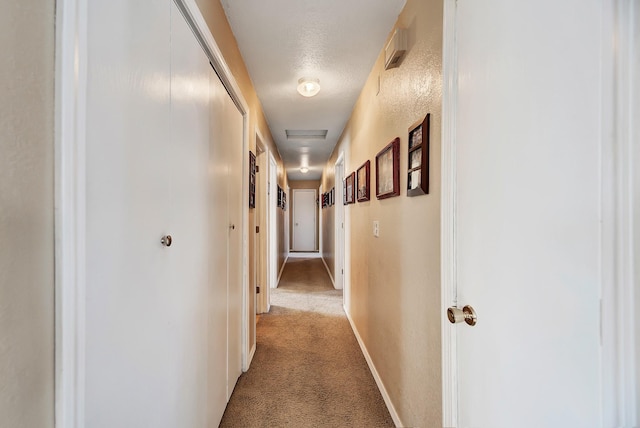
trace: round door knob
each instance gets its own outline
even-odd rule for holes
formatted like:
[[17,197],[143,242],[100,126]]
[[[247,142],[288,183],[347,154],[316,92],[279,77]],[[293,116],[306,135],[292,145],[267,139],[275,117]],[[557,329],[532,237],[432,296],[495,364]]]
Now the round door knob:
[[172,239],[171,235],[166,235],[161,238],[161,243],[163,246],[170,247],[172,243]]
[[235,230],[235,224],[231,224],[229,227],[230,229]]
[[468,325],[472,326],[476,325],[477,321],[477,317],[474,309],[469,305],[465,305],[462,310],[455,307],[451,307],[447,309],[447,316],[450,322],[453,324],[459,323],[464,321]]

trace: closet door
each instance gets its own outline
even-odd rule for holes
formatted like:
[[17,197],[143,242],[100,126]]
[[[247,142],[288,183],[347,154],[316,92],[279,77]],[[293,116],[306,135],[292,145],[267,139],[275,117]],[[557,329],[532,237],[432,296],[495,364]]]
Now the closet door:
[[166,314],[166,325],[158,327],[164,330],[167,341],[172,344],[173,366],[170,371],[162,374],[171,386],[165,391],[171,395],[177,418],[171,426],[192,427],[203,427],[206,421],[207,393],[206,377],[207,367],[207,310],[209,271],[208,247],[209,219],[207,214],[209,193],[208,161],[209,155],[209,79],[210,65],[206,56],[177,7],[171,1],[171,139],[169,149],[169,161],[165,173],[170,176],[170,198],[166,203],[163,211],[169,218],[169,230],[173,238],[173,244],[167,249],[169,253],[170,283],[168,290],[172,304]]
[[170,145],[170,2],[111,0],[88,3],[88,67],[87,110],[86,293],[85,414],[87,427],[156,427],[175,426],[175,395],[167,392],[177,385],[167,383],[167,374],[175,371],[176,361],[175,343],[168,339],[167,329],[171,327],[175,284],[169,280],[171,250],[160,244],[161,236],[172,232],[170,218],[167,214],[171,176],[168,172]]
[[227,125],[225,121],[224,111],[225,101],[229,96],[215,72],[209,68],[209,117],[210,121],[209,160],[209,196],[207,213],[209,218],[209,262],[208,327],[208,344],[209,366],[207,372],[208,395],[209,399],[207,426],[214,427],[218,426],[224,412],[228,398],[227,393],[227,356],[227,325],[228,243],[230,231],[228,216],[228,177],[229,171],[225,129]]
[[228,281],[228,333],[229,337],[228,346],[229,361],[228,368],[228,385],[227,398],[229,398],[242,371],[242,355],[243,279],[243,209],[248,202],[243,199],[243,165],[244,161],[243,150],[243,117],[232,100],[227,94],[224,112],[226,119],[225,131],[226,135],[225,143],[228,147],[228,211],[230,227],[228,254],[229,260]]

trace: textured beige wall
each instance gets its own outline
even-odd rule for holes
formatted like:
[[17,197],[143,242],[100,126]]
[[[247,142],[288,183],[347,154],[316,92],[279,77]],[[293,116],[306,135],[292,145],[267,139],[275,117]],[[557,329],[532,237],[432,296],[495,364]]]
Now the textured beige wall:
[[[237,43],[220,2],[216,0],[195,0],[202,13],[217,44],[220,49],[225,60],[237,82],[244,97],[249,106],[249,150],[256,154],[256,131],[262,136],[262,143],[267,146],[272,153],[280,170],[282,170],[282,161],[276,148],[260,103],[240,52]],[[257,244],[254,233],[256,224],[255,212],[252,208],[249,212],[249,289],[252,294],[256,290],[257,273],[255,268],[257,259],[256,252]],[[279,262],[280,267],[284,264],[285,256],[284,215],[280,212],[278,216]],[[286,188],[286,179],[280,172],[278,182],[281,187]],[[250,299],[250,312],[255,313],[254,299]],[[256,330],[252,330],[249,340],[253,342]]]
[[[340,149],[346,152],[346,176],[367,160],[372,161],[371,178],[372,196],[370,201],[345,206],[350,227],[347,239],[351,256],[350,275],[351,297],[348,309],[404,426],[441,427],[440,250],[440,190],[442,19],[442,2],[431,0],[408,0],[396,26],[408,29],[409,51],[399,68],[384,71],[382,55],[377,61],[360,96],[340,143],[326,167],[322,187],[329,188],[334,185],[334,165]],[[416,197],[406,197],[407,143],[408,128],[423,117],[431,112],[430,194]],[[401,137],[400,182],[401,196],[383,200],[375,198],[375,155],[396,137]],[[372,220],[380,221],[380,238],[372,236]],[[333,258],[334,248],[325,245],[326,257]],[[327,230],[331,220],[324,218],[324,226]],[[322,210],[325,217],[333,215],[332,211]],[[379,75],[381,91],[377,95]]]
[[54,231],[53,227],[54,71],[54,2],[39,0],[31,1],[9,0],[4,2],[0,16],[0,144],[0,318],[0,427],[51,427],[54,423]]

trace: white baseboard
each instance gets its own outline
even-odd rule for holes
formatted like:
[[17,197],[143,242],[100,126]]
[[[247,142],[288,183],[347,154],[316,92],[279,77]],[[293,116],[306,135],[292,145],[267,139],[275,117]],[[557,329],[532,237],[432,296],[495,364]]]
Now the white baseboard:
[[279,272],[277,280],[276,288],[279,283],[283,273],[285,267],[290,255],[287,255]]
[[319,252],[290,252],[288,257],[291,258],[321,258],[321,253]]
[[333,285],[334,289],[336,288],[335,286],[335,282],[332,274],[323,256],[321,259],[325,267]]
[[246,372],[249,370],[251,363],[256,351],[256,344],[254,343],[249,353],[247,363],[246,369],[242,371]]
[[397,412],[391,401],[388,393],[376,369],[365,345],[350,315],[345,306],[344,308],[345,312],[358,343],[361,349],[372,374],[392,418],[396,427],[404,427]]

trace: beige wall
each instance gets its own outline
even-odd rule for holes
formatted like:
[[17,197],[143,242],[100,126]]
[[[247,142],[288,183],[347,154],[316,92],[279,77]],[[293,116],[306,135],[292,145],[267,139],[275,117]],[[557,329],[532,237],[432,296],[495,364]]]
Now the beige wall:
[[[334,164],[340,151],[345,151],[345,175],[349,174],[368,159],[372,161],[371,201],[345,206],[348,219],[347,245],[350,249],[350,275],[346,279],[351,288],[349,311],[404,426],[441,427],[440,264],[440,192],[442,12],[442,3],[434,0],[408,0],[396,26],[408,29],[409,51],[399,68],[384,71],[382,55],[377,61],[362,92],[339,144],[325,169],[323,188],[332,188]],[[423,117],[431,112],[430,195],[406,197],[407,143],[408,128]],[[401,137],[400,182],[401,196],[383,200],[375,198],[375,155],[396,137]],[[325,236],[325,256],[333,266],[333,240]],[[328,231],[334,210],[322,210],[324,226]],[[372,220],[380,221],[380,238],[372,236]],[[381,87],[377,95],[378,75]]]
[[[235,39],[220,2],[216,0],[195,0],[204,17],[214,38],[220,49],[225,60],[237,82],[244,97],[249,106],[249,149],[256,155],[256,131],[262,136],[262,142],[272,153],[277,163],[279,172],[278,177],[278,182],[281,187],[286,188],[286,179],[283,173],[282,161],[276,148],[261,106]],[[257,273],[255,268],[257,259],[256,253],[257,249],[256,234],[252,233],[256,225],[255,210],[251,209],[249,213],[249,288],[251,293],[255,292],[256,287]],[[280,268],[284,263],[286,255],[284,229],[284,213],[278,213],[279,261]],[[254,303],[256,299],[250,298],[251,312],[255,313]],[[253,342],[256,330],[252,330],[249,340]]]
[[0,147],[0,234],[2,241],[0,248],[0,425],[8,427],[52,427],[54,422],[54,232],[53,228],[54,70],[54,2],[40,0],[25,2],[18,0],[4,1],[0,21]]

